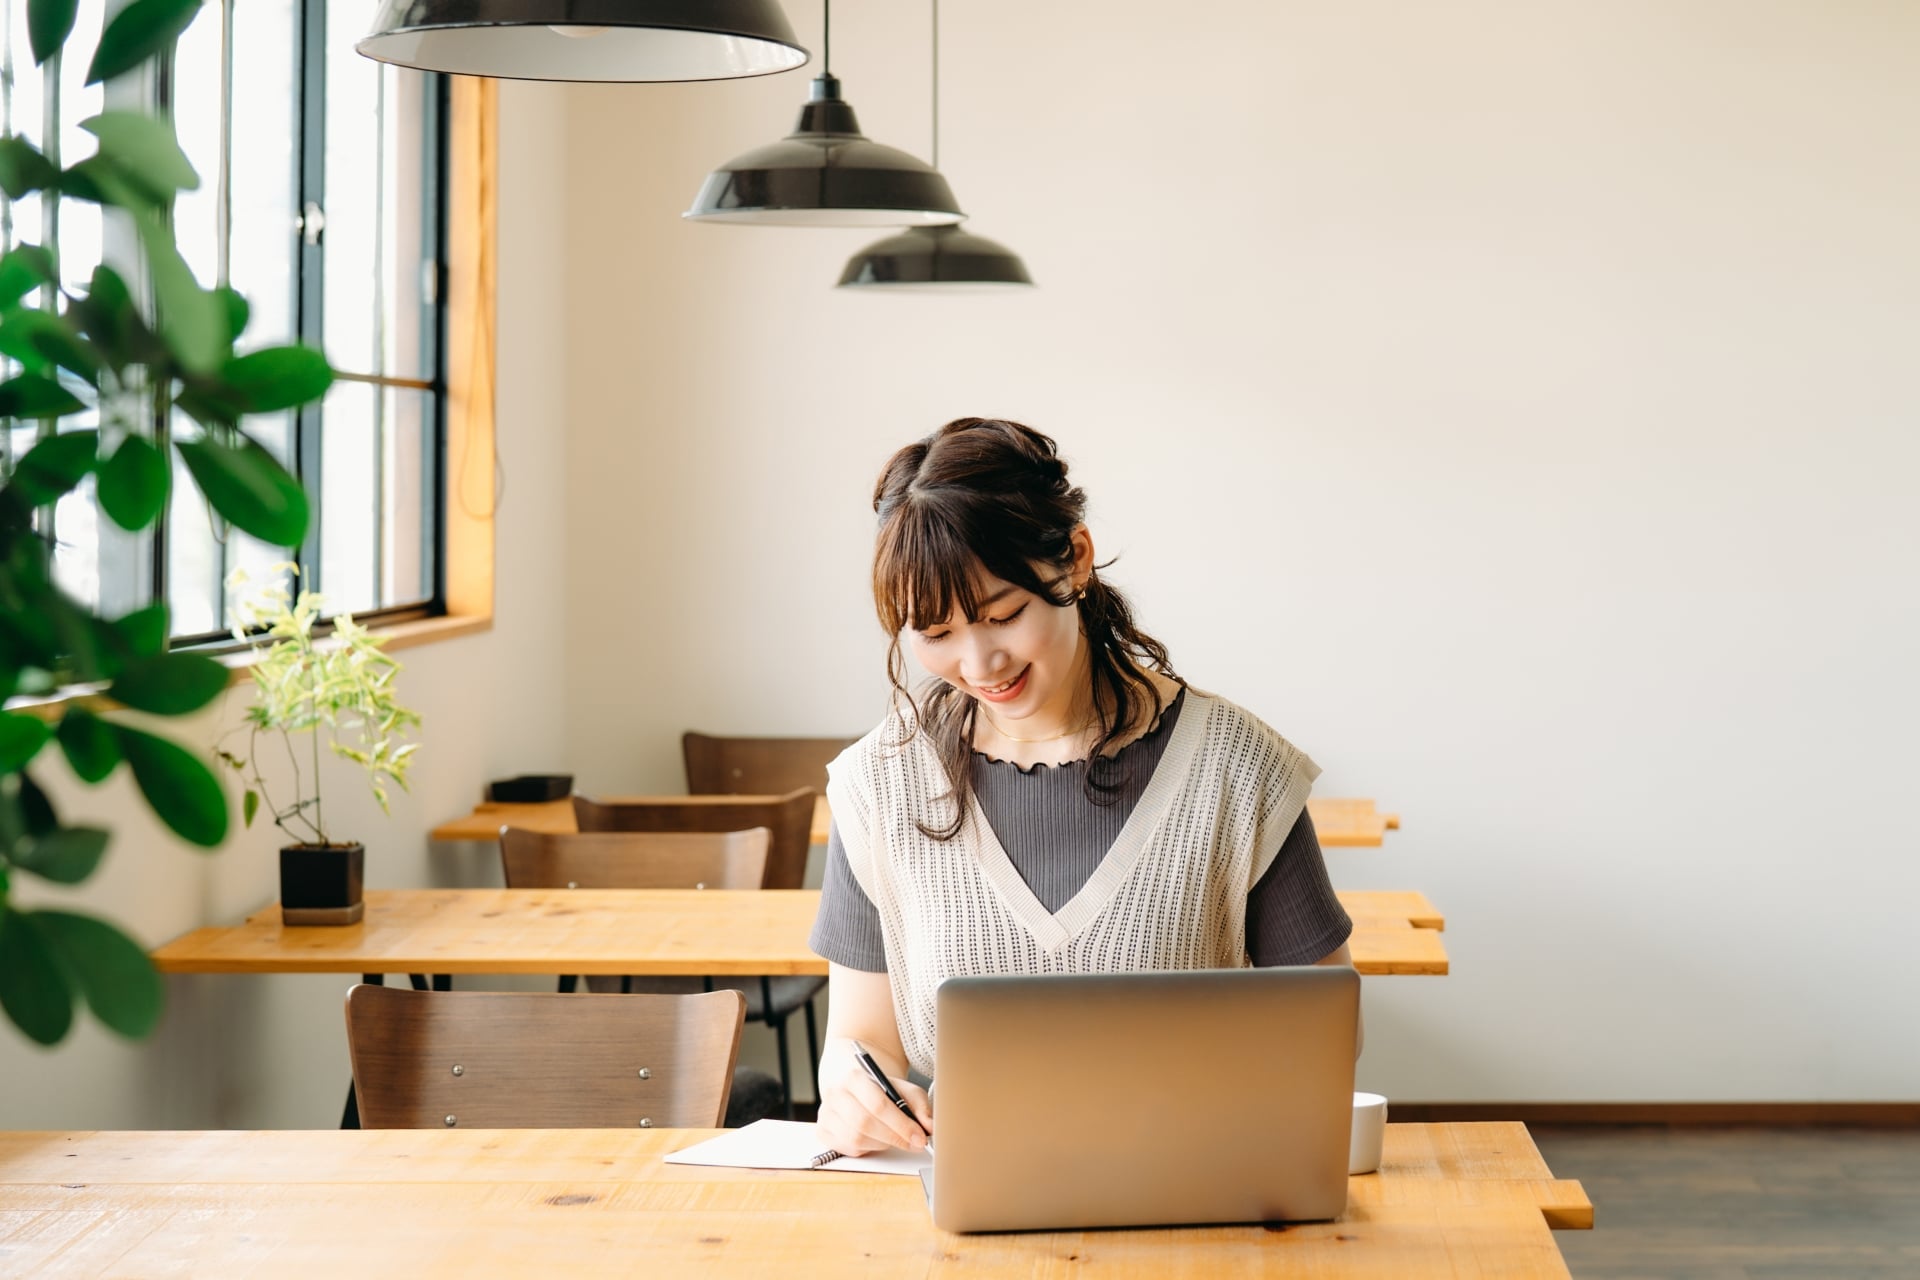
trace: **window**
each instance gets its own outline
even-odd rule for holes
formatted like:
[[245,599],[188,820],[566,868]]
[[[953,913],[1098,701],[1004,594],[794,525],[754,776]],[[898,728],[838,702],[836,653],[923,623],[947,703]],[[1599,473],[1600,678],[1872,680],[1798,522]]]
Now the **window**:
[[[83,0],[57,95],[28,52],[25,0],[0,0],[7,8],[6,42],[0,60],[0,109],[7,127],[38,143],[55,131],[66,158],[89,153],[93,142],[76,124],[106,106],[152,105],[172,111],[179,140],[201,177],[200,189],[182,194],[173,211],[177,244],[203,284],[229,283],[251,303],[241,350],[297,340],[323,349],[340,376],[324,401],[295,412],[250,416],[243,426],[299,477],[314,501],[307,542],[292,555],[306,571],[301,586],[326,593],[329,611],[388,621],[444,611],[442,479],[447,429],[445,339],[448,87],[446,78],[371,62],[351,50],[368,16],[359,5],[328,10],[323,0],[209,0],[179,41],[171,65],[91,88],[82,87],[87,52],[101,27],[102,0]],[[151,532],[129,535],[97,515],[91,479],[54,511],[55,571],[66,590],[110,614],[165,598],[177,642],[216,640],[224,633],[224,580],[237,567],[259,576],[289,552],[217,525],[177,456],[169,510]],[[57,239],[64,278],[83,287],[95,261],[131,262],[134,236],[94,206],[70,200],[59,205]],[[8,244],[41,242],[52,211],[35,197],[0,207],[0,236]],[[177,438],[192,438],[198,426],[177,412],[166,427]],[[33,441],[28,427],[3,443],[15,458]],[[69,428],[96,425],[76,415]]]

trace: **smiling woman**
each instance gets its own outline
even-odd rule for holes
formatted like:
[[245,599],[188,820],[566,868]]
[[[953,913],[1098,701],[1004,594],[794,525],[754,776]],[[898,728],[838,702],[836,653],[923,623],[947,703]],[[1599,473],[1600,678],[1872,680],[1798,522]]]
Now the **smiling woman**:
[[[1318,767],[1248,711],[1184,685],[1163,645],[1136,625],[1125,597],[1100,575],[1082,493],[1049,437],[1017,423],[967,417],[896,453],[883,470],[873,498],[879,524],[872,578],[878,617],[893,639],[887,666],[895,697],[886,721],[834,761],[828,792],[835,818],[813,948],[831,962],[832,1003],[821,1067],[821,1126],[837,1151],[923,1145],[935,1122],[929,1094],[907,1079],[909,1068],[929,1078],[935,1062],[934,990],[946,976],[988,973],[1063,973],[1346,962],[1351,924],[1330,887],[1305,803]],[[912,1111],[905,1116],[859,1068],[850,1045],[867,1043]],[[909,652],[933,679],[910,689],[904,660]]]

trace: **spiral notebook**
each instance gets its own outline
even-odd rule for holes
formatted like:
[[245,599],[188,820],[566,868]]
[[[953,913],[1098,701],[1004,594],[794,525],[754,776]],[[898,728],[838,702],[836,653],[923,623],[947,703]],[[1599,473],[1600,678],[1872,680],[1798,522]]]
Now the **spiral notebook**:
[[821,1138],[813,1123],[763,1119],[665,1156],[664,1163],[767,1169],[818,1169],[916,1176],[932,1166],[932,1151],[889,1150],[865,1156],[842,1156]]

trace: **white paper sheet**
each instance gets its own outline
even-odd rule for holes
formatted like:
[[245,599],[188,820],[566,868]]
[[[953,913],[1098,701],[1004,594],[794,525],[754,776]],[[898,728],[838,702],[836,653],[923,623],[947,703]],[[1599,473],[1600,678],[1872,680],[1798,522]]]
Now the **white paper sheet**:
[[[815,1158],[831,1149],[812,1123],[765,1119],[665,1156],[665,1163],[769,1169],[812,1169]],[[818,1167],[825,1170],[915,1175],[932,1166],[932,1151],[890,1150],[866,1156],[844,1156]]]

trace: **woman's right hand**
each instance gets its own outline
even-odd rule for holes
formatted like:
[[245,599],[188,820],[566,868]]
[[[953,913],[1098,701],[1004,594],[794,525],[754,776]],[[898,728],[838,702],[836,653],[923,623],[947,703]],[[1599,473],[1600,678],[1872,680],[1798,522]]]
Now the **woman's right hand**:
[[854,1061],[850,1047],[843,1043],[829,1047],[821,1075],[821,1097],[817,1122],[822,1138],[843,1155],[864,1155],[890,1148],[920,1151],[928,1145],[933,1128],[933,1115],[928,1093],[909,1081],[888,1076],[919,1122],[919,1126],[893,1105],[874,1081]]

